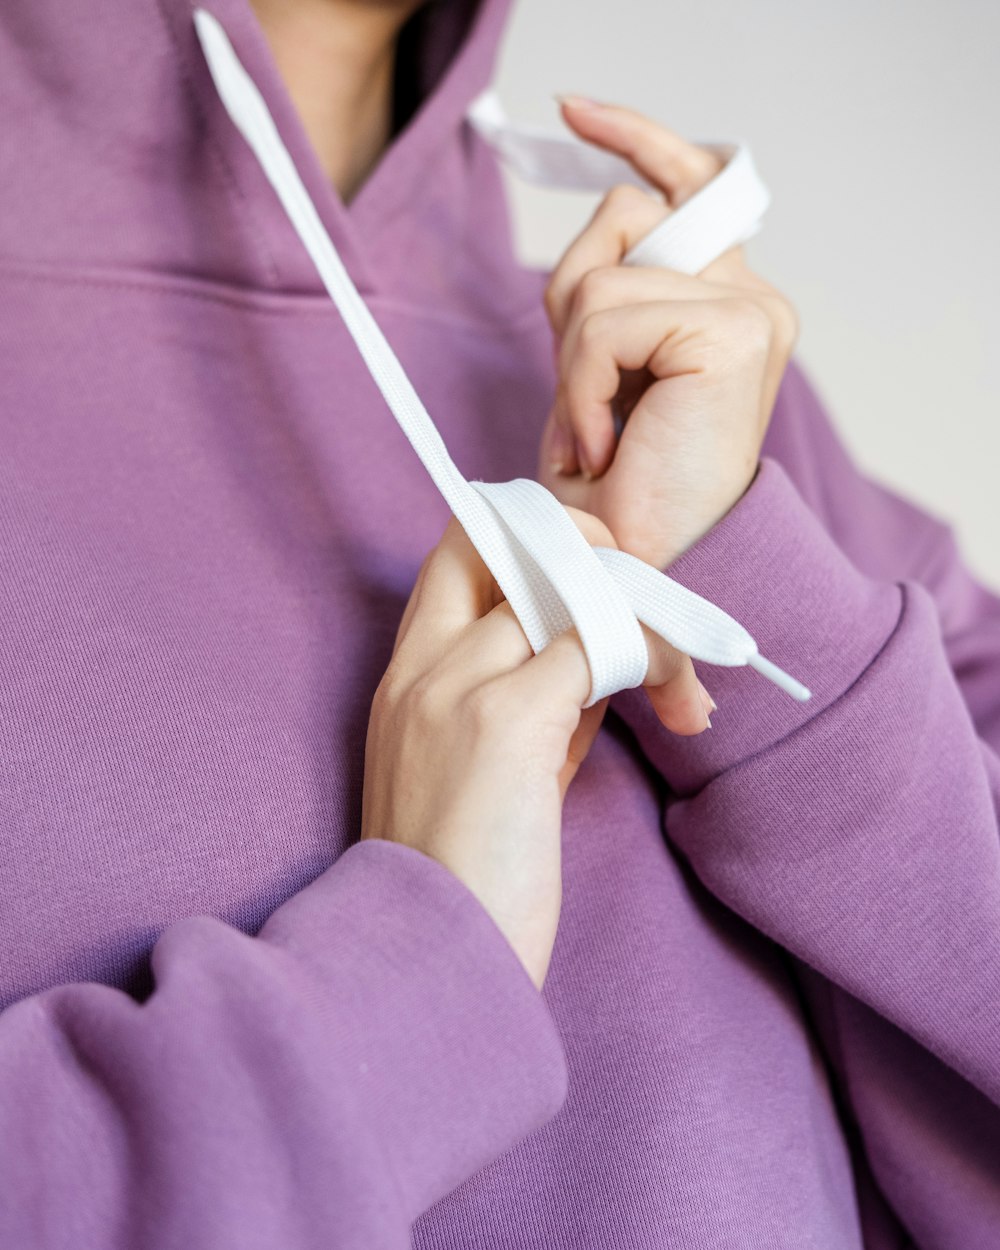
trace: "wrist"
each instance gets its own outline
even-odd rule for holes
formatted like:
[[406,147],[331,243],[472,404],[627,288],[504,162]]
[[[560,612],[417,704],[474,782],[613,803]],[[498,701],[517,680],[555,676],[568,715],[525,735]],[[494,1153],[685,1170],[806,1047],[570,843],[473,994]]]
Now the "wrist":
[[663,572],[722,608],[751,632],[762,654],[811,688],[812,698],[801,704],[745,666],[704,665],[696,659],[695,669],[718,704],[718,716],[712,715],[712,734],[683,737],[665,733],[642,688],[621,691],[612,697],[611,707],[625,720],[677,795],[691,795],[725,770],[783,740],[838,699],[870,665],[898,624],[903,596],[898,584],[869,577],[853,564],[799,493],[787,471],[772,457],[763,457],[752,484],[718,524]]
[[737,485],[719,491],[711,503],[699,503],[696,514],[672,517],[662,528],[662,532],[654,538],[639,540],[631,547],[624,542],[621,547],[659,570],[666,569],[699,543],[718,525],[722,522],[743,498],[756,479],[760,466],[759,457],[749,470],[743,474]]

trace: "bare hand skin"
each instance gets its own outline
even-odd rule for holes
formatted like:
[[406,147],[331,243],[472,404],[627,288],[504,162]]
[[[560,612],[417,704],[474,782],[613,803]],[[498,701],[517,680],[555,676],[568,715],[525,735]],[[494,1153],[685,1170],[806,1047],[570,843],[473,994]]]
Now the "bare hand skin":
[[[581,711],[590,689],[589,668],[576,629],[567,630],[535,656],[508,602],[457,520],[452,517],[441,540],[424,561],[400,624],[389,666],[374,696],[366,745],[361,839],[379,837],[407,844],[444,864],[475,894],[511,944],[539,989],[547,972],[561,907],[561,813],[566,790],[597,734],[609,700]],[[610,533],[598,520],[569,510],[591,545],[615,545]]]
[[[618,546],[663,569],[725,515],[752,482],[777,389],[797,334],[797,316],[783,296],[746,268],[741,249],[735,247],[697,277],[619,264],[627,249],[717,172],[717,158],[627,109],[580,110],[563,107],[581,134],[626,156],[664,191],[666,203],[633,186],[614,188],[553,272],[545,304],[555,333],[560,387],[542,440],[539,479],[561,500],[591,545]],[[598,733],[608,700],[582,711],[591,684],[587,660],[575,630],[568,630],[535,656],[510,606],[455,518],[424,562],[400,624],[392,657],[373,703],[366,745],[362,838],[380,837],[404,843],[441,862],[473,892],[500,928],[540,989],[547,973],[561,908],[561,816],[566,791]],[[687,657],[644,629],[650,660],[646,691],[663,724],[679,734],[702,732],[711,703]],[[612,400],[626,419],[620,438],[614,436]]]
[[[563,116],[581,136],[624,157],[665,196],[665,202],[635,185],[621,184],[610,191],[550,276],[544,299],[553,331],[559,377],[556,398],[541,440],[538,479],[561,500],[606,522],[621,548],[662,570],[712,528],[742,496],[755,476],[779,384],[798,335],[798,318],[788,299],[747,267],[741,247],[732,248],[695,277],[657,266],[622,266],[621,259],[636,242],[704,185],[719,170],[718,158],[641,114],[621,106],[577,107],[563,100]],[[702,690],[688,657],[681,657],[670,685],[655,687],[647,677],[647,692],[663,724],[678,733],[692,733],[701,728],[695,690]],[[625,421],[620,437],[615,436],[612,401]]]
[[377,164],[392,138],[393,84],[399,34],[408,19],[426,0],[305,0],[250,0],[311,144],[328,179],[346,205],[353,200]]

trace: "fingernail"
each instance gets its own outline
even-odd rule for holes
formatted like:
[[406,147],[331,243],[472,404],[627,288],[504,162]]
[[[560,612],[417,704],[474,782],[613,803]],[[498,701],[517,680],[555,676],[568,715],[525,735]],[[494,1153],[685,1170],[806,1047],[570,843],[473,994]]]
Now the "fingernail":
[[585,109],[594,109],[603,107],[601,103],[586,97],[570,94],[555,93],[554,98],[562,104],[567,105],[572,108]]
[[[700,691],[704,708],[707,716],[712,711],[717,709],[717,705],[701,681],[696,678],[697,683]],[[711,723],[709,720],[709,727],[711,727]]]

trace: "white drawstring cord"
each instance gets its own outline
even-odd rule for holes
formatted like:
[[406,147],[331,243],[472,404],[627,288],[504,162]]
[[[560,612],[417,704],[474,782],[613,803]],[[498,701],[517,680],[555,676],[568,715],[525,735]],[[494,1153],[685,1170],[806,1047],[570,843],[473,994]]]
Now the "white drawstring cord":
[[[770,194],[757,173],[749,148],[744,144],[700,144],[724,161],[722,169],[711,181],[640,240],[623,257],[622,264],[657,265],[695,276],[728,248],[751,238],[760,230],[763,216],[771,202]],[[525,180],[560,189],[605,191],[617,183],[631,183],[649,191],[650,185],[627,160],[577,138],[510,121],[494,88],[490,86],[471,101],[466,118],[512,170]]]
[[[507,483],[467,482],[457,469],[427,411],[338,256],[255,83],[239,61],[219,21],[204,9],[194,10],[194,23],[216,87],[229,115],[257,157],[399,425],[506,596],[536,654],[567,627],[576,626],[590,666],[591,688],[586,708],[617,691],[642,684],[649,659],[640,621],[684,653],[711,663],[729,666],[750,665],[799,701],[810,698],[810,690],[759,654],[753,636],[721,609],[643,561],[614,549],[590,546],[557,499],[536,481],[521,478]],[[689,211],[682,235],[687,253],[696,260],[714,247],[710,259],[740,239],[722,235],[724,228],[752,229],[760,218],[753,205],[734,204],[715,188],[716,205],[702,233],[697,211]],[[732,181],[734,202],[753,171],[748,155]],[[667,227],[683,209],[650,232],[669,242]],[[730,165],[683,208],[690,206],[731,169]],[[529,139],[514,146],[524,153],[537,138]]]

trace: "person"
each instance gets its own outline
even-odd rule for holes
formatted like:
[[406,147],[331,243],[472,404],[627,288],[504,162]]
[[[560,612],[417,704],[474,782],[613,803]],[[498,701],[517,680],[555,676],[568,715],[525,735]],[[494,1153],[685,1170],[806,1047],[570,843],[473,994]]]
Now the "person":
[[208,0],[265,98],[326,228],[468,477],[537,476],[569,509],[588,541],[628,549],[731,612],[813,695],[799,704],[747,669],[700,665],[651,638],[648,681],[584,710],[589,674],[574,630],[534,655],[493,579],[402,438],[254,158],[222,110],[195,37],[189,0],[115,4],[102,20],[49,0],[14,0],[0,16],[4,204],[0,213],[0,384],[3,557],[0,1112],[0,1245],[7,1247],[381,1247],[812,1247],[995,1246],[1000,1225],[1000,598],[968,572],[949,524],[858,470],[795,354],[792,306],[733,249],[696,277],[618,265],[627,247],[712,176],[708,153],[623,105],[562,105],[563,120],[582,138],[624,155],[664,193],[614,187],[550,273],[515,261],[497,156],[463,121],[466,107],[492,74],[510,0]]

